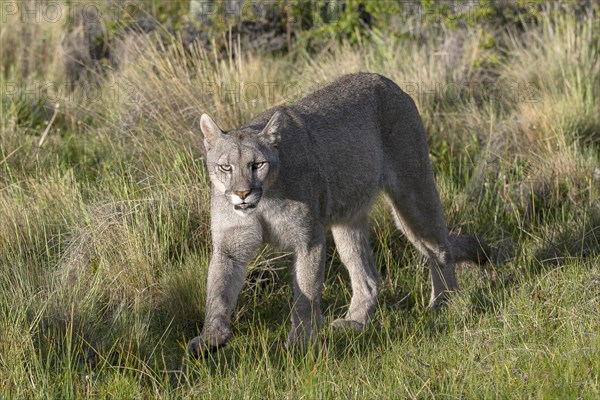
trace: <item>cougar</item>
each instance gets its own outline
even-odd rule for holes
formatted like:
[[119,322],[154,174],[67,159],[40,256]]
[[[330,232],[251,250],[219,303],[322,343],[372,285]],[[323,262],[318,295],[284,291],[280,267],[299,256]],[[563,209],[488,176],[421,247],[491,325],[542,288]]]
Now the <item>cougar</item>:
[[371,73],[359,73],[344,76],[292,105],[275,107],[259,115],[244,126],[229,132],[223,131],[206,113],[199,119],[206,152],[206,164],[212,185],[211,209],[212,256],[209,264],[204,325],[200,335],[189,342],[188,349],[193,355],[200,356],[225,344],[231,337],[230,320],[245,278],[245,267],[259,246],[269,243],[294,253],[293,298],[288,346],[305,346],[314,339],[317,328],[322,324],[320,303],[324,282],[327,230],[331,230],[340,259],[348,270],[351,281],[352,297],[346,315],[332,322],[333,327],[360,331],[367,327],[374,313],[380,282],[370,246],[368,212],[381,191],[397,225],[428,260],[432,287],[429,306],[436,309],[457,287],[453,263],[466,260],[484,262],[488,246],[476,236],[449,235],[429,159],[425,130],[414,101],[387,77]]

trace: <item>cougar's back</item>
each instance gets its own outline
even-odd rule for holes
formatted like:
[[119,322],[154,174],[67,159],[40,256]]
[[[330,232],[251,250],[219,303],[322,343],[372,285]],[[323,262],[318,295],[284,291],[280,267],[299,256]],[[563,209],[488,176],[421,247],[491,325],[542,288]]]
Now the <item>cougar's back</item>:
[[413,101],[394,82],[378,74],[359,73],[344,76],[292,105],[271,109],[257,117],[245,127],[261,129],[276,111],[284,111],[286,115],[285,125],[279,145],[280,161],[280,176],[272,195],[283,196],[306,202],[319,209],[320,216],[327,222],[348,219],[369,209],[379,191],[403,169],[421,171],[423,161],[427,161],[427,152],[420,149],[425,141],[422,124]]

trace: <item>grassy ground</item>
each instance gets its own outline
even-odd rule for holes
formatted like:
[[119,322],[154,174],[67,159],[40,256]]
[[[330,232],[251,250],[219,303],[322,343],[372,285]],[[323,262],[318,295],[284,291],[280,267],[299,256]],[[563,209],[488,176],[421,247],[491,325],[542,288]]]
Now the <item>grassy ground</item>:
[[[115,44],[119,67],[92,76],[54,97],[43,94],[69,82],[62,59],[66,42],[77,28],[58,23],[23,24],[16,20],[0,33],[3,84],[0,157],[0,398],[77,398],[88,396],[123,398],[598,398],[600,391],[600,73],[597,8],[577,17],[548,7],[535,24],[495,32],[498,46],[489,46],[489,36],[474,28],[456,29],[419,41],[389,38],[384,41],[360,40],[355,45],[335,44],[317,54],[300,51],[284,56],[248,54],[232,46],[224,58],[198,47],[158,46],[151,36],[128,37]],[[208,181],[203,168],[197,116],[209,111],[226,128],[231,128],[272,105],[289,102],[344,73],[370,70],[388,75],[415,98],[428,130],[431,156],[451,230],[481,233],[496,250],[493,262],[482,269],[463,264],[457,269],[461,291],[442,313],[426,311],[429,286],[424,260],[391,223],[391,218],[380,203],[373,210],[373,245],[383,284],[376,325],[362,334],[342,334],[323,328],[318,352],[302,356],[284,352],[290,309],[289,256],[266,248],[249,267],[248,280],[234,315],[235,335],[229,346],[205,361],[187,359],[184,344],[201,329],[207,263],[210,255]],[[324,311],[328,321],[343,313],[351,295],[347,275],[331,247],[324,293]]]

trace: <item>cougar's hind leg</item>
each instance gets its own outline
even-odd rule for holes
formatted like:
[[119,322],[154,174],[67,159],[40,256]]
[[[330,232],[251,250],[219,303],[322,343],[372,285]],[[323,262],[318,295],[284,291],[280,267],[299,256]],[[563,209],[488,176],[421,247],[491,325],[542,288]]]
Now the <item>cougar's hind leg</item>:
[[443,211],[437,190],[432,176],[426,176],[425,179],[411,181],[412,190],[402,190],[386,189],[386,196],[394,218],[398,226],[423,255],[428,256],[432,289],[429,307],[436,308],[446,299],[450,293],[458,289],[452,262],[451,248],[449,243],[446,223],[443,215]]
[[366,328],[375,310],[380,283],[369,242],[369,230],[366,217],[354,223],[343,225],[332,226],[332,231],[337,250],[342,261],[348,270],[351,279],[352,297],[347,314],[343,318],[335,320],[331,325],[335,328],[342,328],[347,327],[359,331]]

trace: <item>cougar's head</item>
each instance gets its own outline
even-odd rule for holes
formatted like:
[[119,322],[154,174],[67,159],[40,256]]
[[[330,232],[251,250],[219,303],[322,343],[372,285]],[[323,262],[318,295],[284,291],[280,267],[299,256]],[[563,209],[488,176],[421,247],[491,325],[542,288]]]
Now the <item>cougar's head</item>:
[[221,193],[232,206],[235,212],[241,215],[251,214],[257,207],[264,193],[275,181],[278,173],[279,157],[277,146],[280,136],[279,132],[284,117],[282,112],[276,112],[263,129],[246,128],[229,132],[223,132],[207,114],[202,115],[200,123],[204,138],[207,166],[210,178],[217,192]]

